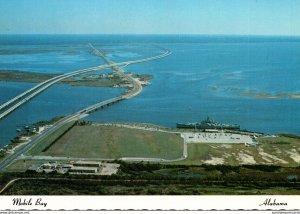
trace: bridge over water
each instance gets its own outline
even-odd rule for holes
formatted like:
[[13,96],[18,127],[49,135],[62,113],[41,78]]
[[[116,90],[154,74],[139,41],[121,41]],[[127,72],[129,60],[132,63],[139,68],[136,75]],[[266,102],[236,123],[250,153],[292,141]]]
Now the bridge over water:
[[[90,44],[90,46],[98,56],[101,56],[107,63],[107,64],[89,68],[79,70],[60,75],[57,76],[45,81],[40,83],[26,91],[20,94],[6,102],[0,106],[0,120],[7,116],[15,110],[30,100],[50,87],[55,84],[67,78],[85,73],[110,68],[114,70],[119,70],[120,74],[125,72],[118,66],[127,66],[131,64],[139,63],[154,60],[165,57],[171,54],[171,52],[167,50],[162,54],[152,57],[142,59],[134,60],[123,62],[115,63],[109,60],[101,51],[96,49]],[[132,80],[128,80],[133,84]]]
[[84,73],[108,68],[112,68],[116,72],[124,78],[126,78],[133,86],[126,94],[109,99],[95,104],[65,117],[58,121],[50,128],[46,130],[42,133],[35,137],[29,142],[25,145],[16,150],[14,153],[8,156],[0,162],[0,171],[4,170],[8,166],[19,156],[26,153],[30,148],[39,142],[46,137],[50,135],[63,126],[67,123],[74,121],[87,116],[89,114],[103,107],[108,106],[124,99],[128,99],[138,95],[142,90],[142,86],[139,81],[135,79],[129,74],[125,74],[123,69],[119,66],[127,66],[131,64],[144,62],[159,59],[167,56],[171,54],[171,51],[167,50],[162,54],[152,57],[147,58],[116,63],[108,59],[102,51],[97,49],[91,44],[89,44],[95,54],[104,59],[107,63],[106,65],[102,65],[90,68],[80,70],[57,76],[41,83],[34,87],[26,91],[12,99],[0,106],[0,111],[3,110],[5,111],[0,114],[0,120],[28,101],[36,96],[54,84],[66,78],[80,74]]

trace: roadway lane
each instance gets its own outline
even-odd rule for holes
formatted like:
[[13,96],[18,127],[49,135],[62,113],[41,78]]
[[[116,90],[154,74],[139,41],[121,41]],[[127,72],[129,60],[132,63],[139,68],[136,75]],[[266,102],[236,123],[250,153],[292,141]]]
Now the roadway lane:
[[[131,98],[137,95],[141,92],[142,88],[141,84],[136,80],[129,75],[125,74],[123,69],[117,66],[130,65],[128,64],[139,63],[159,59],[167,56],[171,54],[170,50],[164,53],[154,57],[150,57],[143,59],[129,61],[125,62],[115,63],[107,59],[106,59],[109,64],[81,70],[73,72],[63,75],[59,79],[55,79],[54,82],[49,82],[50,86],[47,85],[43,87],[44,89],[39,90],[44,90],[60,80],[65,78],[70,77],[67,75],[76,75],[80,73],[90,72],[90,69],[110,68],[116,69],[119,74],[124,75],[128,80],[132,82],[133,86],[133,89],[129,90],[127,94],[120,96],[104,101],[95,104],[63,118],[54,124],[53,126],[34,138],[34,139],[22,147],[18,149],[12,154],[3,159],[0,163],[0,171],[2,171],[21,155],[29,151],[30,148],[40,141],[40,140],[54,132],[65,124],[72,121],[77,120],[86,116],[90,113],[100,108],[104,107],[122,100]],[[29,96],[29,100],[35,96],[41,92],[35,92],[34,96]],[[21,105],[15,104],[19,106]]]
[[[24,92],[10,100],[0,106],[0,111],[4,109],[7,109],[5,110],[0,115],[0,120],[8,115],[25,103],[53,85],[58,82],[69,77],[93,71],[105,69],[109,68],[113,68],[114,70],[118,70],[122,69],[118,66],[127,66],[131,64],[154,60],[170,55],[171,53],[170,51],[166,51],[166,52],[160,55],[152,57],[144,58],[146,59],[134,60],[125,62],[115,63],[106,58],[102,53],[96,49],[95,48],[96,53],[97,53],[104,56],[102,56],[108,63],[108,64],[80,70],[75,71],[60,75],[52,78],[43,82]],[[134,81],[131,79],[129,79],[130,82]],[[93,47],[90,43],[89,46]],[[13,104],[14,103],[15,103],[13,106],[9,106]],[[134,86],[138,87],[137,85]]]
[[124,95],[123,96],[124,99],[129,99],[136,96],[141,92],[143,88],[140,82],[132,77],[131,75],[127,74],[125,74],[125,70],[119,66],[115,64],[118,64],[116,63],[111,60],[107,58],[103,51],[100,50],[95,48],[92,44],[89,44],[89,45],[93,50],[94,53],[98,56],[104,59],[108,64],[112,66],[111,68],[117,73],[121,76],[129,81],[133,86],[134,87],[130,90]]

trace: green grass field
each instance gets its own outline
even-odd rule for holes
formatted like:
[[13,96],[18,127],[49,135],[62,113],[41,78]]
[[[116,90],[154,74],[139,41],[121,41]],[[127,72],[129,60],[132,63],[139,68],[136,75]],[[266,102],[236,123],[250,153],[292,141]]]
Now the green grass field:
[[38,155],[44,150],[48,147],[54,142],[69,129],[73,126],[75,122],[70,122],[66,124],[59,129],[55,131],[50,135],[49,135],[41,140],[27,152],[27,155]]
[[25,171],[34,164],[41,164],[47,162],[46,160],[17,160],[15,161],[4,170],[7,172],[21,172]]
[[[125,157],[156,158],[173,159],[182,157],[183,147],[182,138],[177,134],[166,133],[157,131],[149,131],[145,130],[112,126],[107,126],[95,123],[91,125],[75,126],[70,130],[65,132],[72,124],[67,125],[39,143],[30,150],[29,154],[36,155],[56,156],[60,157],[114,159]],[[228,165],[257,164],[264,164],[296,167],[300,165],[300,138],[285,136],[279,136],[277,137],[262,137],[257,139],[258,143],[257,147],[247,147],[242,144],[218,144],[212,143],[208,144],[200,143],[192,143],[188,144],[188,159],[176,162],[169,164],[185,164],[192,165],[211,164],[215,165],[220,164]]]
[[155,131],[149,131],[136,129],[97,125],[89,125],[85,126],[75,126],[63,136],[45,152],[41,153],[41,155],[61,156],[69,157],[90,158],[103,158],[114,159],[122,157],[136,157],[155,158],[174,159],[182,156],[183,148],[183,140],[179,135],[166,133]]

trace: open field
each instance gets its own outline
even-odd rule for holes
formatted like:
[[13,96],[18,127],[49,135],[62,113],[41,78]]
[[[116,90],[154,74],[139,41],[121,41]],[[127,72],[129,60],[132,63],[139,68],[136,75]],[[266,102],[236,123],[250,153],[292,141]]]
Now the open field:
[[280,137],[272,137],[258,138],[258,143],[257,147],[247,147],[242,144],[214,144],[216,143],[206,144],[198,143],[188,144],[188,158],[175,164],[215,164],[235,165],[248,164],[266,164],[286,166],[300,166],[300,139],[278,136]]
[[5,169],[5,172],[23,172],[25,171],[34,164],[41,164],[47,162],[46,160],[17,160],[15,161]]
[[63,134],[73,126],[74,126],[75,122],[70,122],[64,125],[59,129],[55,131],[50,135],[49,135],[38,142],[27,152],[27,155],[37,155],[44,151],[46,149],[53,143],[57,141]]
[[183,147],[183,140],[180,135],[155,131],[149,131],[137,129],[119,127],[105,126],[99,125],[95,125],[75,126],[58,140],[46,151],[40,154],[41,155],[72,157],[87,158],[101,158],[114,159],[124,157],[160,158],[169,159],[174,159],[182,157]]
[[[179,134],[159,132],[158,129],[152,129],[137,125],[129,127],[114,124],[110,125],[108,124],[94,123],[90,125],[78,126],[74,127],[59,138],[56,142],[43,152],[43,150],[34,148],[34,155],[40,155],[60,157],[83,158],[115,159],[123,157],[156,158],[161,158],[170,160],[182,157],[183,148],[182,139]],[[261,164],[287,166],[295,167],[300,165],[300,139],[287,136],[279,136],[275,137],[262,137],[257,139],[258,142],[256,147],[248,147],[243,144],[231,143],[222,144],[218,143],[187,143],[188,154],[188,158],[184,160],[171,163],[169,164],[180,164],[197,165],[208,164],[215,165],[222,164],[235,166],[245,164]]]

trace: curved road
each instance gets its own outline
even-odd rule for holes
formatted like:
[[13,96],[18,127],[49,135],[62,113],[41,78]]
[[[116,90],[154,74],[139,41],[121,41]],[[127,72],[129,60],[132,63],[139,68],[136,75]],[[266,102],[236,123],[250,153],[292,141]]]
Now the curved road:
[[[166,52],[157,56],[145,58],[146,59],[133,60],[125,62],[115,63],[111,61],[106,61],[110,64],[87,69],[85,69],[69,73],[65,75],[61,75],[60,80],[56,79],[48,83],[32,95],[30,95],[26,98],[24,98],[21,102],[14,105],[18,107],[42,91],[46,89],[55,83],[65,78],[70,77],[67,75],[76,75],[81,72],[83,73],[88,72],[92,69],[96,69],[102,68],[102,69],[111,67],[117,71],[121,75],[128,79],[132,83],[134,87],[131,89],[124,95],[119,96],[93,105],[63,118],[55,123],[52,127],[45,131],[41,134],[35,137],[35,138],[25,145],[16,150],[13,154],[9,155],[0,162],[0,171],[2,171],[14,161],[19,156],[26,153],[31,147],[45,137],[51,134],[64,125],[72,121],[77,120],[86,116],[90,113],[102,107],[115,103],[124,99],[128,99],[133,97],[137,95],[141,92],[142,88],[140,82],[133,78],[129,75],[124,73],[122,69],[117,66],[127,65],[135,63],[139,63],[143,62],[162,58],[167,56],[171,54],[171,51],[166,51]],[[97,49],[94,48],[96,52]],[[102,57],[106,58],[104,55]],[[25,102],[23,100],[27,100]]]
[[[57,76],[45,81],[22,93],[10,100],[0,106],[0,111],[4,110],[0,115],[0,120],[2,119],[22,105],[39,94],[40,93],[47,89],[51,86],[60,81],[69,77],[93,71],[105,69],[110,68],[116,68],[121,69],[117,67],[120,66],[126,66],[131,64],[140,63],[142,62],[154,60],[165,57],[171,54],[171,51],[166,50],[163,54],[162,54],[152,57],[145,58],[143,59],[133,60],[124,62],[114,63],[110,61],[108,61],[109,63],[105,65],[102,65],[90,68],[78,70]],[[93,47],[91,44],[89,45]]]

